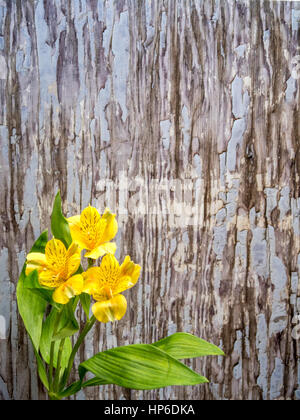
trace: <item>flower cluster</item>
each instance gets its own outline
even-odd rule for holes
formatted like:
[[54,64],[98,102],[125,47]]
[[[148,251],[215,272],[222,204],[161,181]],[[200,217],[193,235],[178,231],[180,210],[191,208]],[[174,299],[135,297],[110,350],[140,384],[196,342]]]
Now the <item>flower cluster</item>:
[[[101,217],[96,208],[89,206],[82,211],[81,215],[77,215],[67,219],[73,241],[67,249],[60,239],[53,238],[46,244],[45,253],[33,252],[28,254],[26,262],[26,275],[30,274],[33,270],[37,270],[40,285],[44,287],[54,289],[52,297],[54,301],[60,304],[66,304],[72,298],[83,293],[91,294],[95,302],[92,307],[93,315],[101,322],[107,322],[121,319],[125,314],[127,307],[126,298],[120,293],[135,285],[139,277],[141,267],[130,260],[130,256],[126,256],[121,266],[114,255],[116,250],[116,243],[111,241],[117,234],[118,226],[115,216],[107,208]],[[87,252],[83,255],[89,260],[89,268],[84,272],[80,269],[81,263],[81,253],[84,248]],[[100,267],[92,264],[101,257]]]

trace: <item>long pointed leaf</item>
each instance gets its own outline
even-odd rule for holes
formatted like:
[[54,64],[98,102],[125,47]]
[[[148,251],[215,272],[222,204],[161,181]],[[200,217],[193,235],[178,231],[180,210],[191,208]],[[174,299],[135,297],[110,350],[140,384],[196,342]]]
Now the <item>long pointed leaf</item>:
[[63,338],[72,336],[73,334],[79,330],[79,326],[74,314],[73,309],[73,302],[69,300],[69,304],[64,305],[61,323],[56,334],[52,336],[52,340],[59,340]]
[[79,296],[81,304],[87,318],[87,320],[89,320],[90,312],[91,296],[89,294],[85,293],[81,293],[81,295]]
[[136,344],[112,349],[99,353],[86,361],[80,364],[79,369],[80,378],[82,379],[86,371],[90,371],[97,377],[107,383],[114,384],[124,387],[134,389],[153,389],[173,385],[193,385],[208,382],[208,380],[195,372],[180,362],[154,346],[146,344]]
[[66,398],[77,393],[81,388],[81,381],[77,381],[73,383],[69,386],[69,387],[59,393],[59,397],[62,398]]
[[177,359],[182,359],[198,357],[212,355],[224,355],[224,352],[216,346],[198,337],[191,334],[182,332],[178,332],[168,337],[162,339],[157,342],[153,343],[154,346],[162,350],[167,353],[171,356]]
[[[47,303],[42,297],[37,295],[25,286],[26,279],[25,270],[25,263],[18,281],[16,293],[19,312],[23,320],[26,329],[30,337],[36,351],[38,352],[42,328],[43,318]],[[44,252],[48,237],[48,233],[46,229],[40,236],[34,244],[30,252]]]
[[68,223],[62,212],[60,192],[58,192],[55,198],[53,209],[51,217],[51,231],[54,237],[62,241],[66,245],[67,249],[72,242],[72,239]]
[[58,310],[60,309],[60,305],[53,301],[52,297],[54,288],[49,288],[40,284],[38,278],[38,274],[37,270],[34,270],[27,276],[25,281],[24,282],[24,288],[28,289],[33,293],[39,296]]
[[49,384],[46,370],[43,362],[40,356],[36,351],[34,347],[34,351],[37,363],[38,373],[41,380],[48,391],[49,389]]
[[[40,344],[40,351],[43,358],[48,365],[50,361],[50,351],[51,343],[53,339],[53,333],[54,327],[57,311],[53,308],[43,324],[41,337]],[[61,367],[64,368],[67,366],[68,362],[72,349],[71,340],[67,338],[64,344],[61,362]],[[58,353],[59,345],[59,341],[56,341],[54,348],[54,360],[53,364],[56,368]],[[61,322],[65,322],[62,319]]]

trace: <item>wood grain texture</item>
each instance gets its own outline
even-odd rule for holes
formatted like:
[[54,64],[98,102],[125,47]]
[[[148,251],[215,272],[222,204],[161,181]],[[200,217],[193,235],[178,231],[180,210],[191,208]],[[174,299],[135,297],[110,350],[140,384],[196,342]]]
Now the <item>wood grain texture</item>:
[[78,395],[77,399],[300,399],[300,347],[296,332],[300,310],[300,186],[299,91],[300,69],[299,27],[300,8],[298,2],[224,0],[0,0],[0,192],[1,214],[0,259],[0,399],[45,399],[45,394],[37,378],[33,352],[17,310],[15,293],[18,275],[33,241],[50,223],[51,206],[56,192],[60,188],[66,215],[78,214],[89,203],[103,210],[107,205],[118,214],[119,226],[117,255],[121,260],[127,253],[144,268],[138,285],[126,293],[129,310],[118,324],[98,325],[81,350],[77,362],[101,350],[129,343],[150,343],[176,331],[190,332],[221,346],[227,355],[186,362],[211,380],[211,384],[191,387],[172,387],[150,391],[131,391],[112,386],[88,389]]

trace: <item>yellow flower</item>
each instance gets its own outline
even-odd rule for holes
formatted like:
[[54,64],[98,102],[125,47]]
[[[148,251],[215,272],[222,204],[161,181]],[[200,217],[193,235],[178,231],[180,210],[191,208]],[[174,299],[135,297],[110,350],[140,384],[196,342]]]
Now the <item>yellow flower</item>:
[[106,254],[114,254],[116,250],[116,245],[114,242],[110,242],[115,236],[118,230],[118,225],[115,219],[115,214],[112,214],[107,208],[101,217],[96,208],[89,206],[82,211],[81,215],[73,216],[67,219],[69,223],[71,234],[73,241],[79,245],[82,249],[86,249],[88,252],[83,256],[93,259],[97,259]]
[[32,270],[37,270],[40,284],[51,288],[55,288],[53,295],[53,300],[58,303],[65,304],[74,296],[81,294],[84,282],[82,274],[71,276],[78,270],[80,263],[80,248],[73,241],[67,250],[65,246],[59,239],[51,239],[46,245],[45,250],[45,254],[41,253],[29,253],[26,262],[27,263],[25,272],[27,276]]
[[85,274],[84,272],[85,281],[83,291],[92,295],[97,302],[92,306],[93,313],[98,320],[105,323],[109,321],[120,320],[125,314],[127,307],[127,303],[126,298],[122,295],[120,293],[130,288],[136,284],[139,276],[141,267],[131,261],[130,257],[126,256],[121,266],[113,255],[109,254],[103,257],[100,267],[90,267]]

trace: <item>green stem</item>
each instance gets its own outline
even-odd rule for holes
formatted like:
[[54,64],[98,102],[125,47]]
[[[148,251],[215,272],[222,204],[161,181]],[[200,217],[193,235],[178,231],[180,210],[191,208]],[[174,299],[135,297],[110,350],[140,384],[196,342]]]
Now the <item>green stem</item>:
[[85,337],[91,329],[96,321],[96,319],[94,314],[86,324],[83,330],[79,336],[76,343],[75,344],[69,359],[68,365],[61,384],[60,389],[64,388],[69,378],[72,368],[75,356],[77,352]]
[[49,391],[53,390],[52,389],[52,385],[53,369],[54,350],[54,348],[55,343],[51,342],[50,353],[50,358],[49,373],[48,371],[49,376],[48,380],[49,384]]
[[[52,391],[53,387],[52,378],[53,380],[53,371],[54,357],[54,353],[55,341],[53,340],[51,341],[50,352],[50,356],[49,375],[49,391]],[[55,322],[52,336],[54,336],[56,334],[62,314],[62,311],[61,311],[57,313]]]
[[75,310],[76,310],[79,299],[79,295],[75,297],[73,303],[73,312],[75,312]]
[[58,353],[57,365],[55,373],[54,382],[53,387],[54,391],[58,391],[59,377],[60,376],[61,364],[62,354],[65,342],[65,338],[63,338],[60,342]]
[[[65,372],[64,373],[61,383],[58,387],[59,391],[63,389],[67,383],[73,366],[75,356],[79,348],[85,337],[93,326],[96,320],[95,316],[92,316],[87,322],[83,330],[79,336],[73,348],[69,359],[67,368]],[[88,258],[88,268],[92,267],[95,263],[95,259]],[[75,307],[74,305],[74,310],[75,310],[77,303],[77,301]],[[77,298],[79,299],[79,295]]]
[[61,400],[61,398],[56,394],[52,392],[50,393],[49,394],[49,399],[52,400]]

